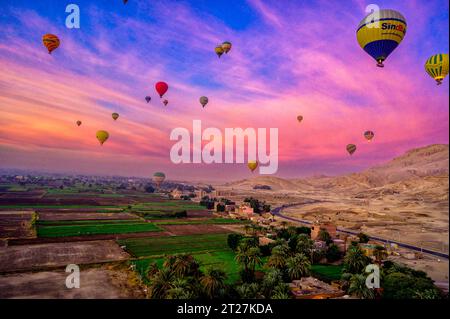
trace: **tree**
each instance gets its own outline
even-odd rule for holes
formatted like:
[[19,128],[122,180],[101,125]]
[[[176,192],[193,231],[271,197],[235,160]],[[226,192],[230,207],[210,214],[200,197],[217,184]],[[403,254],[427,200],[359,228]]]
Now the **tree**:
[[270,268],[265,274],[263,279],[261,283],[261,289],[262,295],[264,295],[267,299],[271,296],[273,291],[277,285],[281,282],[283,282],[283,274],[281,270],[273,268]]
[[200,266],[193,256],[189,254],[182,254],[174,256],[172,263],[169,266],[176,276],[181,277],[188,276],[192,276],[196,277],[200,274],[199,270]]
[[192,299],[196,296],[195,295],[192,288],[189,284],[188,282],[189,281],[184,278],[175,278],[172,282],[172,286],[171,288],[167,290],[167,294],[166,295],[167,299]]
[[148,193],[153,193],[155,192],[155,188],[150,184],[147,184],[144,189],[146,189],[144,190]]
[[203,288],[205,294],[208,298],[212,298],[219,297],[225,287],[225,281],[227,277],[226,273],[222,270],[217,268],[208,268],[205,273],[200,279],[200,282]]
[[234,251],[236,250],[239,244],[243,237],[241,234],[232,233],[228,235],[227,240],[228,246]]
[[269,267],[273,267],[277,269],[283,270],[285,267],[289,252],[289,248],[285,243],[284,245],[280,245],[276,246],[272,249],[272,254],[269,258],[267,264]]
[[359,298],[368,299],[373,299],[375,296],[374,290],[367,287],[366,282],[366,276],[361,274],[354,274],[350,279],[350,283],[348,291],[348,293]]
[[252,247],[248,245],[242,245],[242,242],[238,247],[236,254],[235,259],[238,263],[242,264],[244,268],[245,279],[253,278],[255,270],[256,265],[261,265],[260,251],[258,247]]
[[346,272],[354,274],[359,274],[363,272],[368,264],[370,264],[370,258],[364,255],[363,251],[357,246],[353,246],[351,247],[350,247],[345,256],[344,261],[344,272]]
[[290,299],[290,291],[288,285],[284,283],[279,283],[274,289],[271,296],[271,299]]
[[287,272],[291,280],[300,279],[300,278],[308,275],[310,270],[311,264],[308,257],[301,253],[300,253],[288,258],[288,259],[286,263],[287,268]]
[[258,284],[256,283],[243,283],[243,284],[236,287],[236,290],[240,297],[240,298],[245,299],[257,299],[262,298],[262,296],[260,292],[260,288]]
[[341,257],[341,252],[336,244],[331,244],[327,249],[326,253],[326,257],[328,262],[333,262],[339,260]]
[[327,230],[323,229],[320,229],[318,236],[318,239],[327,243],[327,245],[332,242],[331,236],[330,235]]
[[312,248],[313,248],[313,242],[309,237],[308,235],[304,234],[300,234],[297,239],[296,252],[306,254],[304,255],[310,256]]
[[362,243],[368,243],[369,239],[370,240],[369,236],[361,232],[362,233],[360,233],[356,236],[359,238],[359,242]]
[[435,295],[428,292],[426,294],[427,297],[434,296],[438,296],[437,288],[434,285],[432,280],[428,278],[418,277],[410,274],[398,272],[392,272],[387,274],[384,278],[382,285],[383,289],[383,298],[390,299],[411,299],[416,298],[425,297],[425,291],[430,290],[436,290]]
[[166,298],[168,291],[173,288],[173,280],[176,278],[170,268],[163,268],[156,273],[151,279],[148,293],[150,298],[155,299],[162,299]]

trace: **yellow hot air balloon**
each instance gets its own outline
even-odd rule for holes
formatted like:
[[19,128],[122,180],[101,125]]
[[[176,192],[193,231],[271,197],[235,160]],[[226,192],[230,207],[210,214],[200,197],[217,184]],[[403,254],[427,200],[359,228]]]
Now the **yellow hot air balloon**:
[[258,162],[256,161],[249,161],[247,166],[248,166],[249,169],[253,172],[258,166]]
[[103,130],[99,130],[98,132],[97,130],[96,137],[99,141],[102,146],[104,142],[109,138],[109,134],[108,132]]
[[224,50],[221,45],[215,47],[215,53],[218,55],[219,59],[224,52]]
[[221,46],[224,52],[225,53],[227,54],[231,49],[232,46],[231,42],[227,41],[223,42]]
[[382,9],[384,10],[375,11],[367,15],[360,23],[357,29],[357,40],[360,46],[371,56],[377,61],[377,66],[384,67],[383,62],[394,50],[398,46],[405,36],[407,27],[406,20],[402,14],[394,10]]
[[60,43],[60,42],[59,38],[55,35],[51,34],[45,34],[43,37],[43,42],[44,46],[48,49],[48,53],[51,54],[52,51],[59,47]]
[[116,120],[119,118],[119,114],[117,113],[112,113],[112,117],[115,121]]
[[302,122],[303,118],[303,116],[299,115],[298,117],[297,115],[297,119],[299,123]]
[[449,55],[447,54],[437,54],[432,56],[426,61],[425,65],[425,69],[428,74],[433,78],[436,80],[437,84],[438,85],[442,84],[443,79],[448,75],[449,71]]

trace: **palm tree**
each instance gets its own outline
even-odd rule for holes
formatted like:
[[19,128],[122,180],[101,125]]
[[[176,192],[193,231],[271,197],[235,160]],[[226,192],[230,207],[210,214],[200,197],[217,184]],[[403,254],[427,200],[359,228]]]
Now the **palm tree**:
[[272,253],[268,260],[267,264],[269,267],[273,267],[278,269],[282,269],[286,266],[286,262],[288,257],[289,247],[286,245],[277,245],[279,246],[275,246],[272,250]]
[[193,292],[188,282],[185,278],[175,278],[172,282],[172,286],[173,287],[168,290],[166,295],[167,299],[192,299],[195,297]]
[[350,279],[350,287],[349,285],[348,293],[355,296],[359,298],[368,299],[373,299],[375,296],[374,290],[371,289],[367,287],[366,282],[366,278],[364,275],[360,274],[355,274],[357,275],[353,275]]
[[171,268],[176,276],[181,277],[190,275],[194,275],[194,276],[198,275],[199,265],[192,255],[188,254],[179,254],[181,255],[176,255],[174,260],[172,264],[171,263]]
[[164,268],[159,271],[152,277],[150,286],[149,287],[149,297],[155,299],[161,299],[166,298],[167,292],[173,288],[173,281],[175,278],[173,272],[168,268]]
[[260,251],[258,247],[251,247],[247,245],[240,245],[237,250],[236,257],[235,255],[235,260],[239,263],[241,263],[244,267],[245,272],[248,273],[250,270],[253,274],[254,273],[256,265],[261,265]]
[[271,296],[271,299],[290,299],[290,292],[288,287],[289,286],[284,283],[279,283],[274,289]]
[[363,254],[365,253],[357,246],[352,246],[348,251],[344,259],[344,272],[346,272],[354,274],[358,274],[364,271],[365,267],[370,263],[370,258],[369,258]]
[[265,297],[268,298],[271,296],[273,291],[277,285],[281,282],[283,282],[283,274],[281,270],[274,268],[270,268],[265,274],[263,279],[261,283],[262,292]]
[[296,252],[306,254],[304,255],[310,256],[313,248],[313,242],[309,237],[308,235],[304,234],[299,234],[297,238],[296,251]]
[[291,280],[299,279],[300,278],[308,275],[310,270],[311,264],[308,257],[305,255],[300,253],[295,255],[287,260],[286,264],[287,268],[287,272]]
[[243,284],[236,287],[236,291],[242,299],[257,299],[262,298],[259,285],[256,283],[243,283]]
[[205,275],[201,277],[200,282],[207,297],[209,298],[213,298],[219,295],[221,290],[225,288],[225,281],[227,277],[226,273],[223,270],[215,268],[208,268],[205,273]]

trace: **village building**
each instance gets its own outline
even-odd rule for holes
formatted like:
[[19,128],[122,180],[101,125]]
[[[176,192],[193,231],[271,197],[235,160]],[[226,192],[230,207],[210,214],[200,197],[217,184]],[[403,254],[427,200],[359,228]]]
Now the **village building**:
[[338,298],[344,296],[345,292],[341,290],[335,285],[331,285],[312,277],[304,277],[299,280],[295,280],[289,284],[289,288],[296,299],[323,299]]
[[332,238],[336,238],[337,228],[335,224],[330,222],[315,222],[311,228],[311,238],[312,240],[316,240],[319,236],[321,230],[324,230],[328,232],[331,237]]

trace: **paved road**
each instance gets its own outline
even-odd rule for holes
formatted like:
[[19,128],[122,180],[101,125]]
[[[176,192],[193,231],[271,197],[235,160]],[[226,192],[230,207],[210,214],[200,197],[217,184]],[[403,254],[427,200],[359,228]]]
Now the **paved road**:
[[[431,250],[404,243],[389,239],[379,237],[375,236],[369,236],[370,239],[379,241],[384,242],[394,243],[401,247],[416,251],[425,253],[442,258],[449,259],[449,255],[444,253]],[[316,200],[312,200],[307,202],[299,203],[286,204],[279,207],[277,207],[272,210],[272,214],[288,220],[305,224],[309,225],[313,223],[312,222],[305,220],[292,217],[284,215],[280,212],[285,208],[320,202],[320,201]],[[337,231],[348,234],[357,235],[359,232],[346,229],[342,228],[337,228]]]

